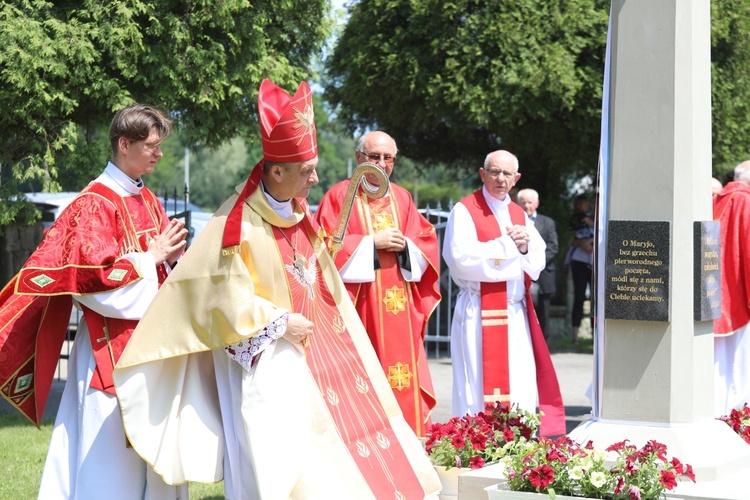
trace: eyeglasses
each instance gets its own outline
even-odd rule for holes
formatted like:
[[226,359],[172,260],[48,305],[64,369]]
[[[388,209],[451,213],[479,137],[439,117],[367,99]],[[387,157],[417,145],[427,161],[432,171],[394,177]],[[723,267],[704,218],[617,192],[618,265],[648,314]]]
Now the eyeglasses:
[[496,179],[501,175],[508,179],[512,179],[518,172],[507,171],[498,169],[486,169],[482,168],[491,178]]
[[359,152],[373,162],[376,163],[382,160],[387,164],[394,164],[396,157],[391,155],[371,154],[363,151]]

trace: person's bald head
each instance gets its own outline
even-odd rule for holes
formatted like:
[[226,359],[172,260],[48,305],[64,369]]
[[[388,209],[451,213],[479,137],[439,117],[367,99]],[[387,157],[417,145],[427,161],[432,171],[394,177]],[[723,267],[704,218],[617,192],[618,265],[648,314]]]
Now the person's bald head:
[[735,167],[734,172],[734,181],[743,183],[750,186],[750,160],[746,160]]
[[539,196],[537,191],[533,189],[527,188],[519,191],[517,195],[518,204],[522,207],[528,216],[532,216],[537,209],[539,205]]
[[[392,173],[398,151],[395,140],[391,136],[384,132],[380,131],[373,131],[362,136],[359,141],[355,153],[357,165],[367,162],[373,163],[382,168],[390,179]],[[377,180],[368,174],[367,178],[370,183],[377,184]]]

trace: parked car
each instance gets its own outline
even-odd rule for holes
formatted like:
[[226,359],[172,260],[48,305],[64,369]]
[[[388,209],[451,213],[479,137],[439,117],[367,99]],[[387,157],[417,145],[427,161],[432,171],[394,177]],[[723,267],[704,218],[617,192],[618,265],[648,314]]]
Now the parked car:
[[[31,202],[35,204],[42,213],[42,221],[46,232],[60,214],[73,200],[80,193],[76,192],[60,192],[58,193],[25,193],[26,198]],[[188,207],[191,212],[191,239],[196,237],[203,229],[213,214],[204,211],[195,204],[188,203]],[[171,199],[166,203],[165,210],[170,217],[177,215],[184,219],[185,205],[184,200],[177,200]],[[164,198],[159,199],[163,206],[165,205]]]

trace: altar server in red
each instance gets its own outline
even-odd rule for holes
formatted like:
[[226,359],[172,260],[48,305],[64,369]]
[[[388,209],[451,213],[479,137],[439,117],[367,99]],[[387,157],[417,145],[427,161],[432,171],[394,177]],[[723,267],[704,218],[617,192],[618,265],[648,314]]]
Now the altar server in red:
[[485,403],[518,404],[524,410],[535,412],[538,407],[544,414],[541,420],[540,435],[557,435],[566,433],[564,409],[557,378],[531,299],[530,282],[538,277],[545,265],[545,243],[520,206],[512,202],[508,193],[520,178],[518,159],[508,151],[500,150],[489,154],[479,171],[483,187],[464,198],[454,206],[448,219],[443,248],[443,257],[454,281],[459,287],[451,328],[451,353],[453,368],[453,411],[455,415],[475,414],[484,410]]
[[[435,227],[419,213],[409,192],[390,181],[388,191],[382,198],[372,199],[361,186],[356,193],[350,220],[345,232],[342,249],[336,254],[335,261],[385,373],[407,421],[418,436],[424,437],[430,422],[430,413],[437,403],[424,347],[426,324],[441,298],[439,288],[439,251]],[[357,164],[368,162],[378,165],[390,177],[393,171],[398,151],[394,140],[385,132],[375,131],[362,136],[355,152]],[[334,185],[321,200],[315,217],[329,236],[334,230],[351,180],[347,179]],[[365,178],[370,184],[377,184],[377,179],[371,176]]]
[[153,172],[163,154],[159,146],[169,133],[171,122],[153,107],[135,104],[117,112],[108,130],[113,156],[101,175],[88,185],[65,209],[17,275],[0,293],[0,391],[6,399],[37,425],[41,419],[74,302],[83,312],[68,365],[67,382],[62,396],[43,473],[39,499],[156,499],[187,498],[187,488],[166,485],[127,443],[111,374],[135,327],[172,267],[184,251],[187,233],[181,221],[169,220],[155,195],[145,187],[142,176]]

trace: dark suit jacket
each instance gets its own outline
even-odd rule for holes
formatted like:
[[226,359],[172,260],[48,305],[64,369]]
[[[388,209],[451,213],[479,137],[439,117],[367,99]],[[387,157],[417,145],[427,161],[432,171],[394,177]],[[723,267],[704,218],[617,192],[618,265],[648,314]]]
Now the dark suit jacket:
[[555,265],[553,260],[558,251],[558,238],[554,220],[538,213],[534,222],[535,227],[547,245],[545,253],[546,255],[546,267],[541,273],[537,281],[539,288],[539,293],[546,294],[554,294],[556,289],[555,284]]

